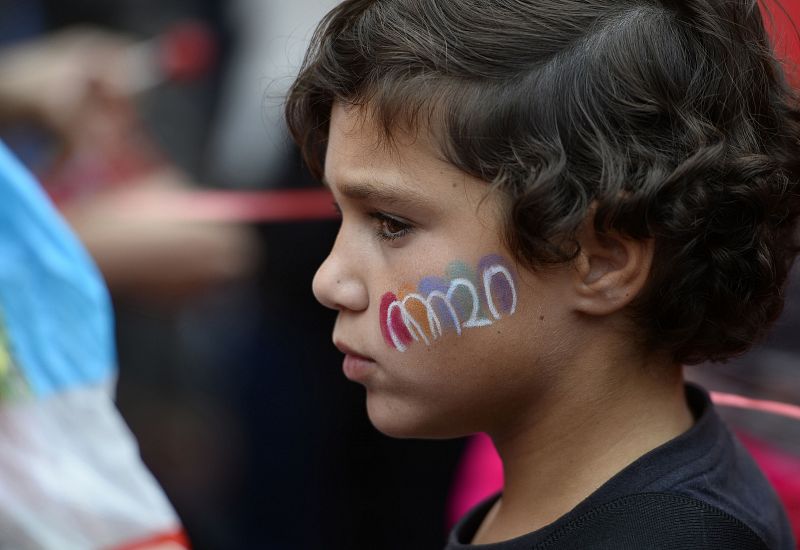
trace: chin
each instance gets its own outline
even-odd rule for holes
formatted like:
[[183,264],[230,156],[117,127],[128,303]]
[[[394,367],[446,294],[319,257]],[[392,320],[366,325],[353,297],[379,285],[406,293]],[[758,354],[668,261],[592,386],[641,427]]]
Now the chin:
[[367,412],[372,425],[383,434],[393,438],[404,439],[450,439],[468,435],[472,432],[457,429],[450,423],[458,417],[452,414],[443,414],[428,410],[422,406],[415,406],[403,401],[390,399],[368,392],[367,399]]

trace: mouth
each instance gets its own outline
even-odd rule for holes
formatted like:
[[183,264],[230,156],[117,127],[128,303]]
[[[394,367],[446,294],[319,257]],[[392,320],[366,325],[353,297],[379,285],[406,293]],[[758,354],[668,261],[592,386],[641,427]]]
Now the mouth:
[[377,363],[370,357],[360,353],[342,342],[337,341],[333,343],[345,356],[343,362],[343,371],[345,376],[350,380],[356,382],[362,382],[375,370]]

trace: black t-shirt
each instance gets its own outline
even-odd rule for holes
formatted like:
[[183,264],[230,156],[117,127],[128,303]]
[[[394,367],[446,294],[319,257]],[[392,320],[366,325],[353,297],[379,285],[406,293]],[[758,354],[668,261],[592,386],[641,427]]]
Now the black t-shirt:
[[483,502],[472,510],[459,522],[450,535],[446,550],[459,550],[473,548],[484,550],[551,549],[710,549],[747,549],[796,550],[794,539],[784,511],[775,493],[748,453],[732,435],[718,416],[706,392],[695,386],[687,385],[687,399],[696,421],[688,431],[644,455],[617,474],[569,512],[548,526],[512,540],[486,545],[469,545],[489,510],[500,495]]

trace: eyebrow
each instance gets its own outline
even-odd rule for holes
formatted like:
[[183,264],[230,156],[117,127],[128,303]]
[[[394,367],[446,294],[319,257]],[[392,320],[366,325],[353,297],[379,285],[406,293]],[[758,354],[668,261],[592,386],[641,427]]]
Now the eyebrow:
[[[400,189],[383,184],[378,184],[367,182],[346,182],[336,186],[340,194],[352,200],[368,202],[374,202],[387,205],[411,208],[430,208],[429,203],[422,197],[412,191]],[[323,183],[330,188],[330,184],[323,179]]]

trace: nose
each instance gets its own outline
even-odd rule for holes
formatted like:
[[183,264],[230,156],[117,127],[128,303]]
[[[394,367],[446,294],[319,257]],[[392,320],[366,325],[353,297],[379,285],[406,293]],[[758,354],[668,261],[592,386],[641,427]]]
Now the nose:
[[312,286],[315,297],[320,303],[326,307],[340,311],[347,310],[358,312],[367,309],[369,302],[368,292],[361,274],[360,267],[363,263],[355,255],[348,253],[349,248],[344,246],[341,231],[331,252],[318,269],[313,280]]

